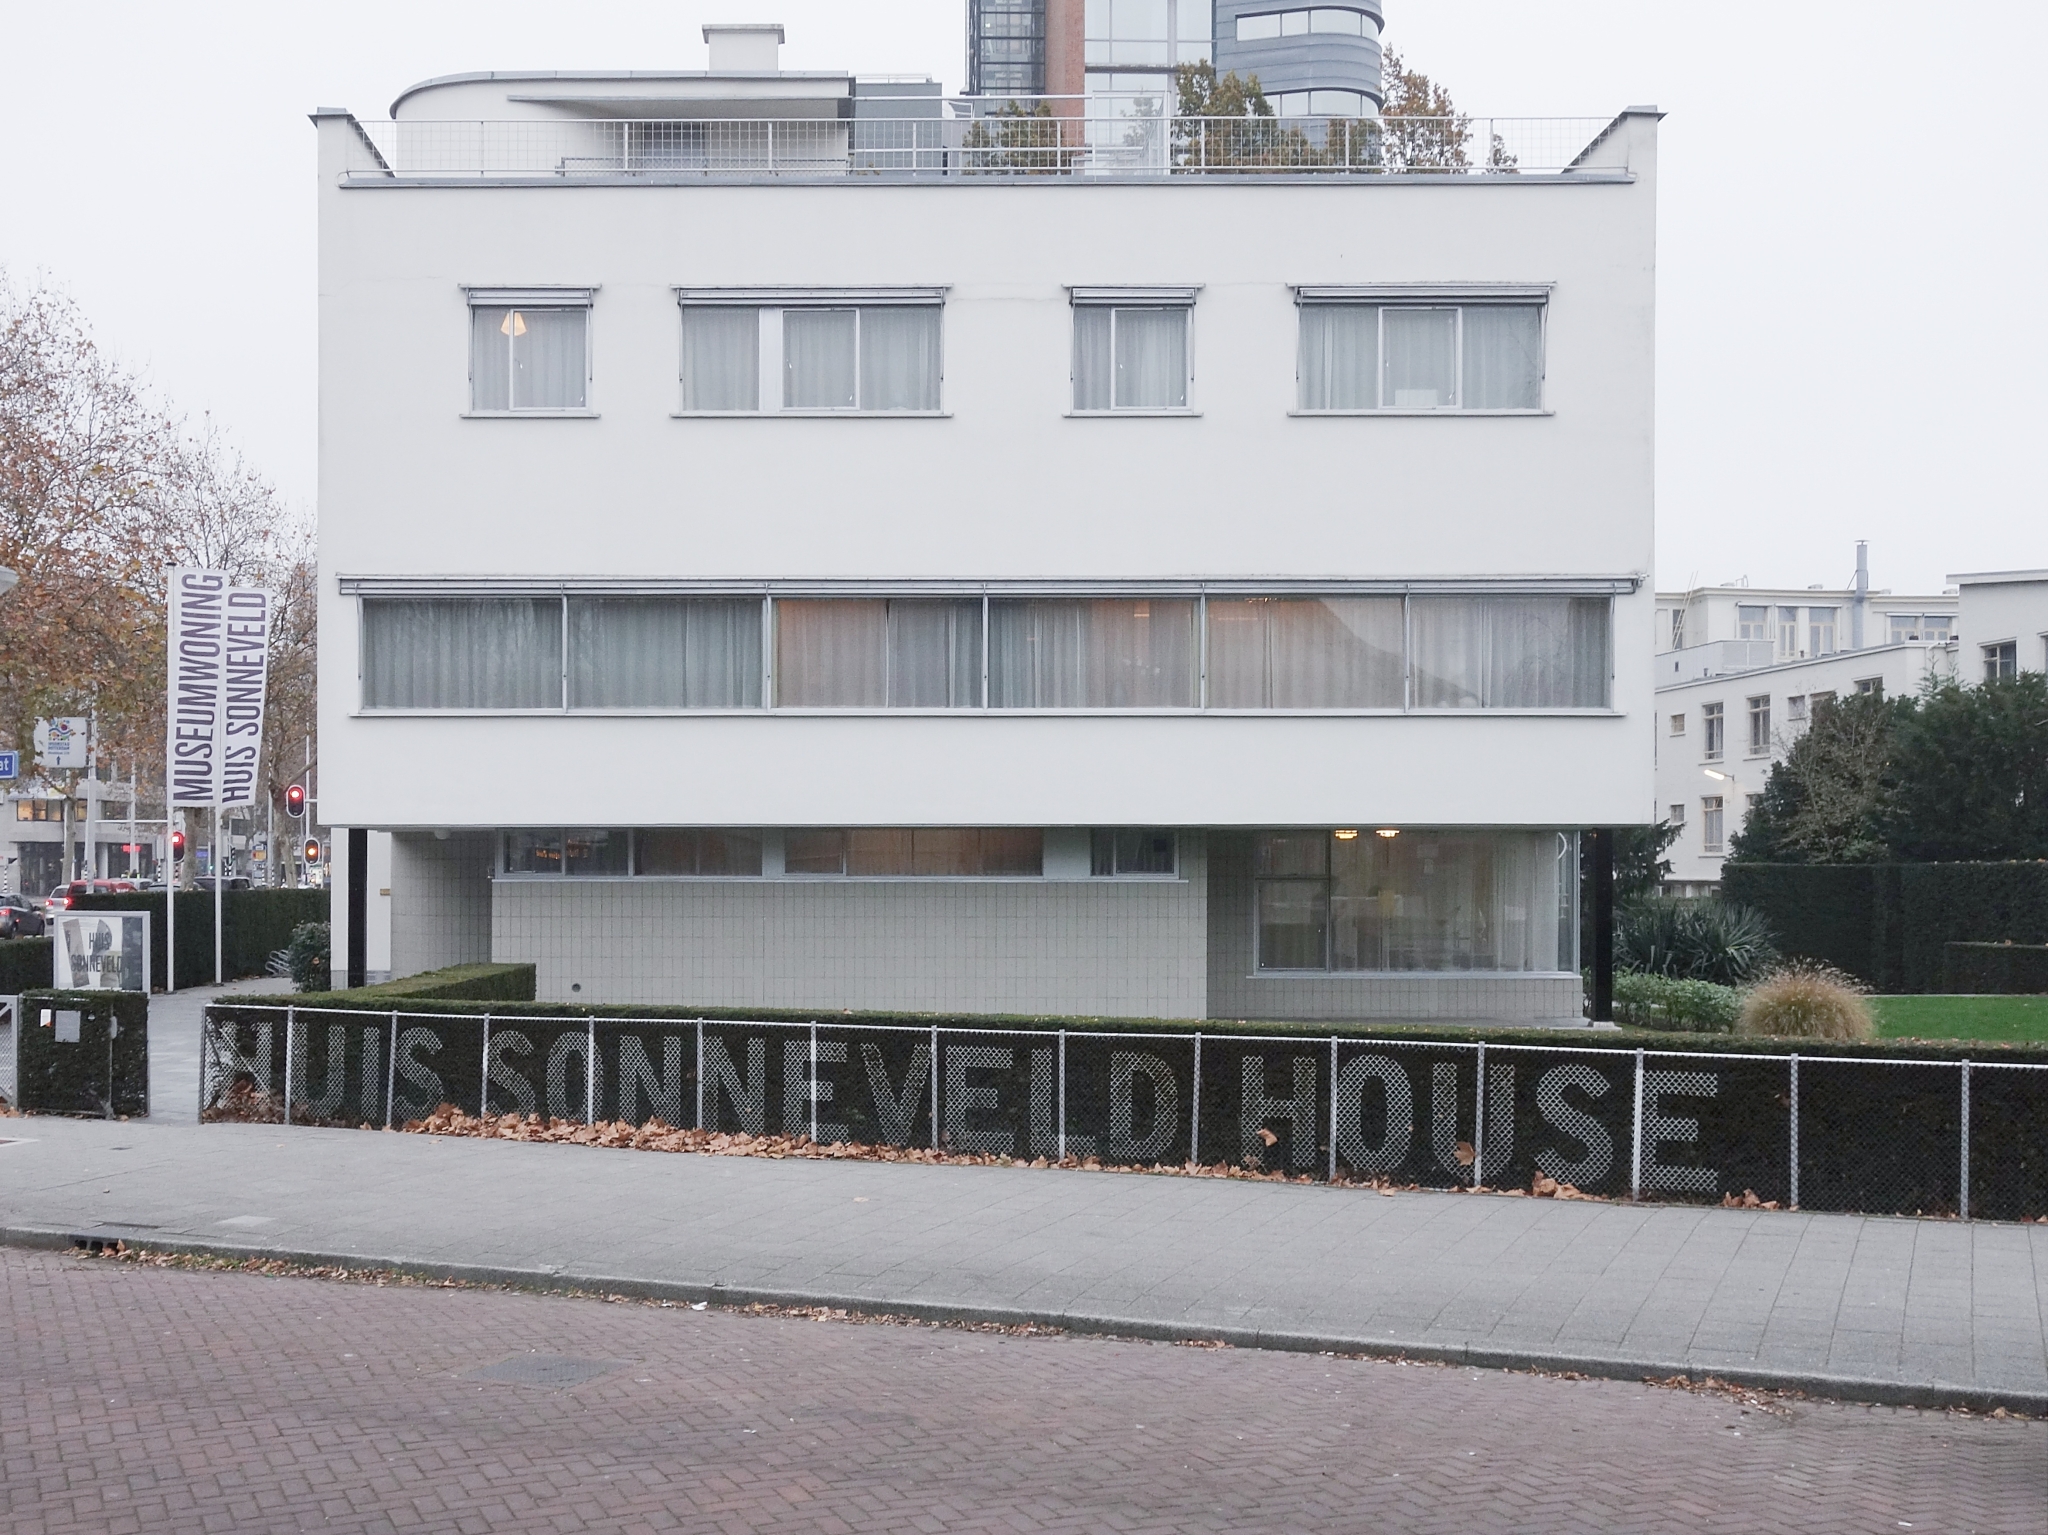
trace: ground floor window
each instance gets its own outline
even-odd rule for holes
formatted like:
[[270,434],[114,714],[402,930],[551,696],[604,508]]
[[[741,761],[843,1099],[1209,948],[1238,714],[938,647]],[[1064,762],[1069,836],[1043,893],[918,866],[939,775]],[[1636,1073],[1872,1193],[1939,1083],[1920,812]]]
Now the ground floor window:
[[1257,965],[1260,971],[1394,971],[1551,972],[1575,970],[1576,837],[1555,832],[1482,832],[1415,829],[1341,829],[1260,834],[1254,844]]

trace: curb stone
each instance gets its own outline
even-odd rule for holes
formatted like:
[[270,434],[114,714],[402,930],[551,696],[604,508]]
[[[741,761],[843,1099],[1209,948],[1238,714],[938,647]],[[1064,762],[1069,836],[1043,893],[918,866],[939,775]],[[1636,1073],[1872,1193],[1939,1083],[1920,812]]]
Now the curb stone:
[[1954,1408],[2048,1416],[2048,1393],[1991,1389],[1931,1381],[1919,1382],[1600,1355],[1571,1355],[1483,1346],[1430,1344],[1386,1338],[1181,1324],[1161,1320],[963,1303],[907,1300],[616,1276],[576,1271],[424,1262],[402,1258],[330,1253],[260,1245],[125,1235],[120,1226],[79,1233],[60,1228],[0,1226],[0,1246],[65,1251],[122,1242],[130,1249],[196,1257],[385,1271],[417,1278],[567,1295],[598,1293],[736,1308],[757,1305],[840,1309],[857,1314],[905,1316],[932,1323],[987,1323],[1058,1328],[1072,1333],[1160,1342],[1212,1342],[1247,1348],[1406,1360],[1484,1369],[1579,1373],[1599,1378],[1630,1381],[1682,1377],[1698,1383],[1712,1378],[1755,1389],[1787,1391],[1846,1402],[1942,1410]]

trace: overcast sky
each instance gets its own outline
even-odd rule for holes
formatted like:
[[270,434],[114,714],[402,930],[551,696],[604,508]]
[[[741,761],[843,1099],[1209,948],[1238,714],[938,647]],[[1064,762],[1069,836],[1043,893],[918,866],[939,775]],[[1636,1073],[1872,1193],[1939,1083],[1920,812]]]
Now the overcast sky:
[[[1933,589],[1952,571],[2048,566],[2042,463],[2048,384],[2039,72],[2048,43],[2048,7],[2035,0],[1776,0],[1743,8],[1659,0],[1386,0],[1387,40],[1474,114],[1587,116],[1648,102],[1667,110],[1661,158],[1658,496],[1659,582],[1841,583],[1866,537],[1878,586]],[[77,298],[104,344],[186,413],[209,412],[290,498],[311,506],[316,452],[312,107],[337,104],[379,118],[402,86],[432,75],[485,68],[703,67],[702,21],[782,20],[785,67],[928,75],[962,86],[965,0],[584,0],[580,2],[393,0],[50,4],[3,0],[0,18],[0,261],[18,283],[43,278]]]

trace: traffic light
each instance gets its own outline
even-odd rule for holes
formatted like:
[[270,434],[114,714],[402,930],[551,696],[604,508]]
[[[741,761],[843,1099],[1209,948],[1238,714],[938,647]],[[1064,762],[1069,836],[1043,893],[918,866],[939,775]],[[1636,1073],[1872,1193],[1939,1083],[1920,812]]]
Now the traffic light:
[[171,834],[170,842],[173,861],[181,861],[185,855],[187,838],[185,833],[181,830],[174,830]]
[[309,868],[320,863],[322,855],[322,847],[318,838],[308,838],[303,846],[304,860]]
[[285,796],[285,806],[288,816],[299,817],[305,813],[306,793],[304,786],[296,782],[288,786]]

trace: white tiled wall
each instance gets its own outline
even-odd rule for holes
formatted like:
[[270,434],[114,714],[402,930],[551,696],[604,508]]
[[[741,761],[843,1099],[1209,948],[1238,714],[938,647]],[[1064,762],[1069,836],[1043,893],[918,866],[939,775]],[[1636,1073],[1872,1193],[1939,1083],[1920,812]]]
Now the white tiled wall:
[[442,840],[429,833],[393,833],[390,857],[390,961],[392,975],[405,976],[453,965],[491,960],[491,867],[496,839],[493,833],[454,833]]
[[491,888],[491,957],[537,964],[539,999],[559,1001],[1176,1017],[1199,1018],[1206,1013],[1206,880],[1200,836],[1185,836],[1180,880],[858,881],[499,880]]
[[1471,976],[1438,973],[1403,975],[1261,975],[1254,973],[1253,894],[1250,833],[1210,833],[1210,897],[1208,905],[1209,1008],[1212,1017],[1325,1021],[1570,1023],[1580,1020],[1582,986],[1577,975]]

